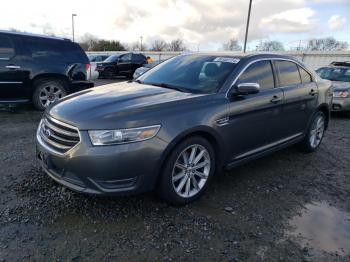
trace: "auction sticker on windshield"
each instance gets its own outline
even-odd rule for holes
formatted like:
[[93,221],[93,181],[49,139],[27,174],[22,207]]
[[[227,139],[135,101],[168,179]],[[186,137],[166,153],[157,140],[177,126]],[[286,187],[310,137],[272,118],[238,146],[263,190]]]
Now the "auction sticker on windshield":
[[222,62],[233,63],[235,64],[239,62],[240,60],[241,59],[226,57],[218,57],[216,58],[212,61],[217,62]]

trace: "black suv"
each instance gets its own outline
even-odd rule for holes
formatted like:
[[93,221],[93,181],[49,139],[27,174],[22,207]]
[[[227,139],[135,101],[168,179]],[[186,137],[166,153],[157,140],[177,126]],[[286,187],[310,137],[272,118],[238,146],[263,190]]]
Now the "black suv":
[[98,63],[96,69],[99,73],[99,77],[104,77],[110,79],[116,76],[125,76],[131,79],[136,69],[147,63],[147,59],[143,54],[137,53],[128,53],[120,55],[113,55],[108,58],[104,61],[100,63]]
[[0,31],[0,104],[12,104],[29,102],[31,101],[37,109],[43,110],[49,105],[67,94],[81,90],[86,88],[93,87],[93,83],[86,80],[87,75],[86,73],[90,66],[89,61],[86,55],[79,45],[67,39],[4,31]]

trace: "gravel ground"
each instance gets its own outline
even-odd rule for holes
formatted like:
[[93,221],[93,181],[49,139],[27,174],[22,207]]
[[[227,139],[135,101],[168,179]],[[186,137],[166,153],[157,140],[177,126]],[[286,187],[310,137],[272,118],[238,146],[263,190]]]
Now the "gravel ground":
[[[35,131],[41,114],[29,108],[19,108],[14,110],[0,110],[0,129],[2,133],[0,139],[0,261],[20,261],[24,260],[41,261],[89,261],[114,260],[145,261],[321,261],[350,261],[350,251],[345,248],[330,252],[311,244],[315,239],[305,239],[302,234],[294,235],[295,227],[290,222],[311,203],[325,203],[347,215],[350,211],[350,119],[338,116],[334,117],[321,147],[314,154],[303,154],[293,147],[218,175],[212,182],[203,198],[188,206],[178,208],[166,205],[151,193],[132,197],[100,198],[77,194],[56,184],[41,171],[35,155]],[[350,215],[344,225],[344,230],[348,230]]]

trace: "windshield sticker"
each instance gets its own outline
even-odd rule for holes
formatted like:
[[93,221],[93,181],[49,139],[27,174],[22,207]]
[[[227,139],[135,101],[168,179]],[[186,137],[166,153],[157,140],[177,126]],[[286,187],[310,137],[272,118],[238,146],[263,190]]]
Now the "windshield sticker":
[[218,57],[216,58],[212,61],[217,62],[222,62],[233,63],[235,64],[239,62],[240,60],[241,59],[226,57]]

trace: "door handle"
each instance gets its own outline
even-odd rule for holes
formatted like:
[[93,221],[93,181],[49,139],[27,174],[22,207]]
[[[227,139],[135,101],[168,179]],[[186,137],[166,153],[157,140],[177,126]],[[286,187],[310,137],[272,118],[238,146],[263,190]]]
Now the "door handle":
[[4,66],[7,68],[10,69],[18,69],[22,68],[19,66],[13,65]]
[[283,99],[281,97],[277,96],[273,96],[273,98],[269,101],[272,103],[277,103],[281,101]]
[[313,89],[311,89],[309,93],[309,95],[313,96],[317,94],[317,92]]

